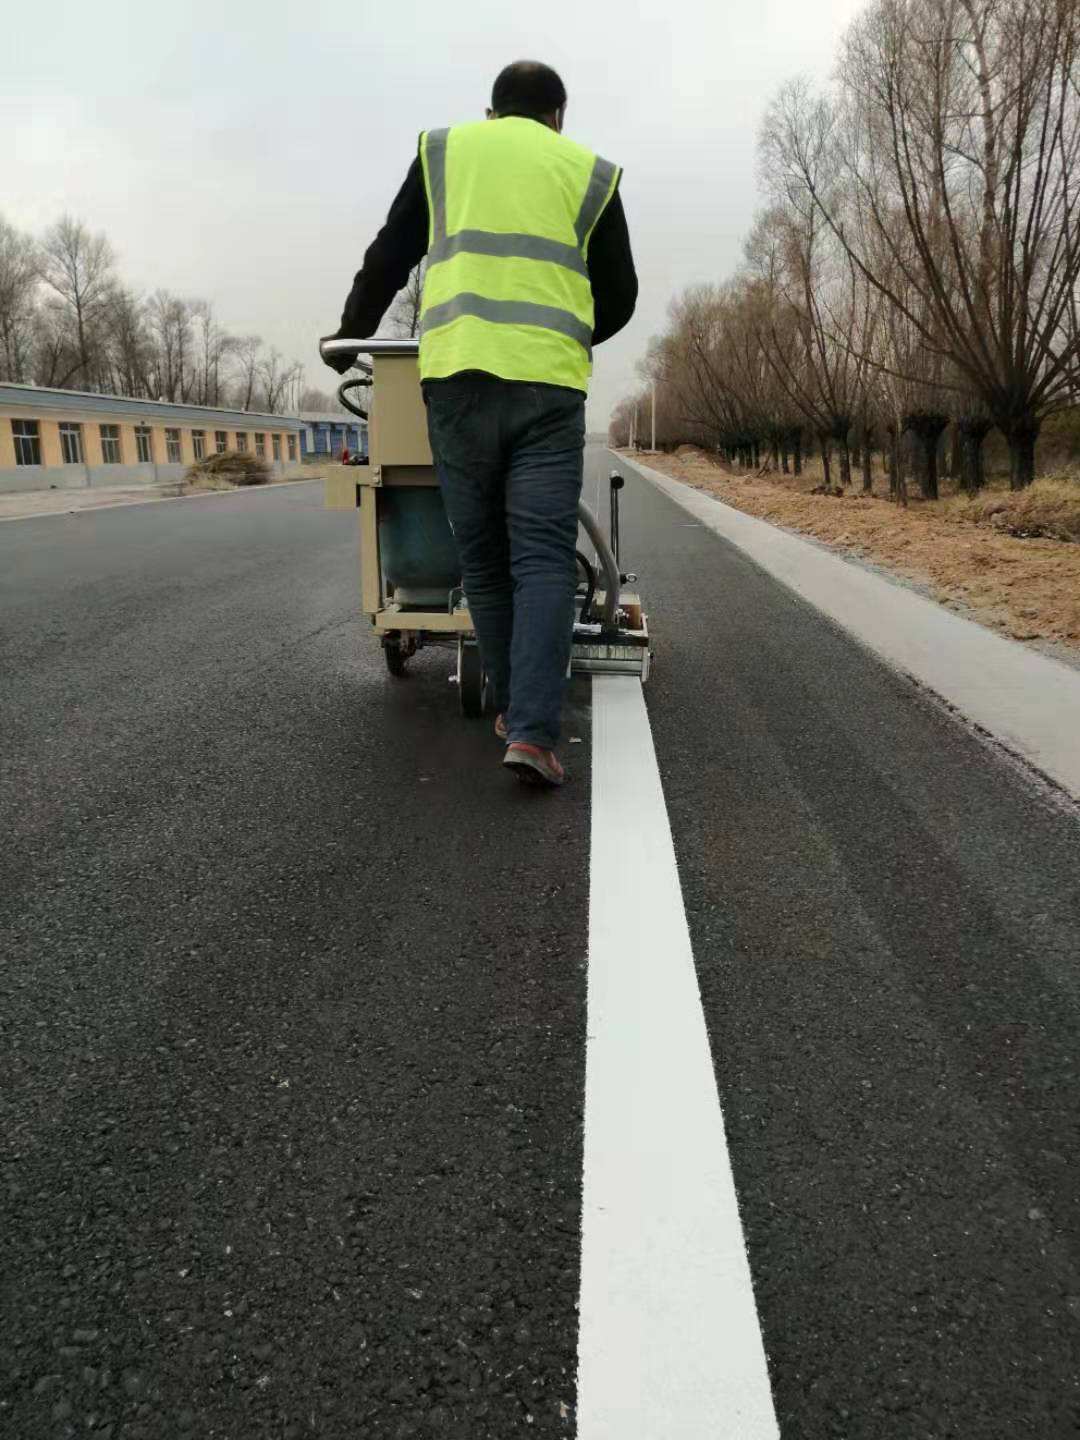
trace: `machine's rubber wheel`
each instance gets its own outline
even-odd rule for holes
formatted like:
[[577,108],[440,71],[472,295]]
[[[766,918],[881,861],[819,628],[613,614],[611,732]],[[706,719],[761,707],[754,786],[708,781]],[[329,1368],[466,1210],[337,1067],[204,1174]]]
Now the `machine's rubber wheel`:
[[384,641],[383,647],[387,668],[390,674],[396,678],[402,678],[406,676],[408,655],[398,639]]
[[482,718],[486,707],[486,678],[484,674],[478,646],[474,643],[463,642],[459,643],[458,659],[459,701],[462,713],[469,718]]

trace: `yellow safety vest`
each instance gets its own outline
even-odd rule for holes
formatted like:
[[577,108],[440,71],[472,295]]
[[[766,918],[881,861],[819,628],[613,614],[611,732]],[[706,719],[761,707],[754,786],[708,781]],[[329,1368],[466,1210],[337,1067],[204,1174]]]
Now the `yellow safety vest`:
[[619,184],[620,169],[537,121],[510,117],[425,132],[419,142],[430,219],[428,261],[420,317],[420,378],[444,378],[465,370],[483,370],[505,379],[555,384],[588,391],[595,309],[586,262],[590,237]]

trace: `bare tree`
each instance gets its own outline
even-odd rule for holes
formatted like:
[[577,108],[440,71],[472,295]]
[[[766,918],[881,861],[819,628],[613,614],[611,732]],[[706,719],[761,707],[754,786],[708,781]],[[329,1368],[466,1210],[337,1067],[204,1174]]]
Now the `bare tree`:
[[0,378],[18,382],[29,378],[32,359],[37,290],[39,275],[39,259],[34,241],[0,217]]
[[41,246],[43,279],[58,298],[72,330],[72,338],[79,359],[75,372],[81,384],[92,385],[97,377],[95,373],[101,340],[101,323],[114,283],[114,252],[104,234],[92,234],[82,222],[65,215],[46,232]]
[[194,332],[194,345],[196,356],[196,375],[194,397],[197,403],[216,407],[222,403],[223,389],[222,369],[238,343],[217,323],[212,304],[202,299],[190,302],[190,311]]
[[157,290],[147,304],[148,325],[154,337],[156,354],[155,377],[156,397],[171,402],[183,402],[189,399],[194,378],[191,303],[165,290]]
[[33,343],[33,372],[36,384],[64,388],[80,370],[80,356],[72,335],[67,308],[53,296],[41,305],[35,317]]
[[[1080,11],[1073,0],[877,0],[849,31],[840,67],[843,89],[840,108],[802,103],[791,89],[779,101],[784,143],[780,155],[788,174],[803,183],[856,266],[917,331],[927,351],[942,355],[963,389],[975,396],[1009,442],[1012,486],[1020,489],[1034,477],[1034,445],[1043,419],[1075,396],[1080,340],[1073,326],[1080,261],[1075,173],[1080,155]],[[843,157],[844,189],[826,194],[813,173],[814,144],[823,126]],[[893,265],[883,274],[867,242],[887,251]]]
[[250,410],[258,382],[263,342],[260,336],[248,335],[237,339],[235,353],[239,378],[236,393],[236,403],[241,410]]
[[424,279],[426,274],[426,257],[411,273],[405,287],[399,293],[393,302],[387,315],[387,322],[394,336],[406,338],[417,337],[419,330]]
[[297,361],[286,367],[279,351],[272,348],[269,354],[262,356],[257,365],[257,371],[262,388],[261,402],[269,413],[279,413],[285,398],[302,373],[302,367]]
[[117,285],[110,294],[106,322],[109,387],[118,393],[136,397],[151,396],[155,366],[154,342],[148,326],[145,306],[132,292]]

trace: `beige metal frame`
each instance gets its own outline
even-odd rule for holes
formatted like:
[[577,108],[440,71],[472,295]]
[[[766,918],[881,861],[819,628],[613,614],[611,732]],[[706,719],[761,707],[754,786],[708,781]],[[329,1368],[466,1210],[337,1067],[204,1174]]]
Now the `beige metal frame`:
[[360,592],[362,609],[380,635],[394,632],[472,635],[473,623],[464,603],[454,610],[401,610],[387,592],[380,561],[378,533],[379,494],[386,489],[401,486],[438,487],[428,440],[426,418],[415,355],[372,354],[374,400],[369,428],[370,462],[368,466],[328,465],[324,483],[325,507],[332,509],[359,509]]

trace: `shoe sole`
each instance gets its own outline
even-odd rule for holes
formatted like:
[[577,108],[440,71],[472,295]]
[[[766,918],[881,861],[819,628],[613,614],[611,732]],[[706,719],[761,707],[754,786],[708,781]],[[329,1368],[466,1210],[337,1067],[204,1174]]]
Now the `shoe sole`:
[[565,783],[565,774],[560,778],[543,768],[532,758],[525,756],[511,758],[508,756],[503,762],[506,768],[513,771],[519,782],[532,788],[557,789]]

